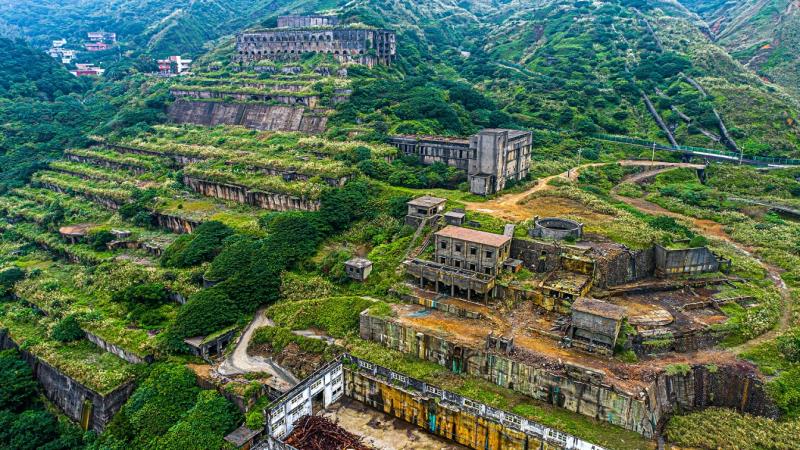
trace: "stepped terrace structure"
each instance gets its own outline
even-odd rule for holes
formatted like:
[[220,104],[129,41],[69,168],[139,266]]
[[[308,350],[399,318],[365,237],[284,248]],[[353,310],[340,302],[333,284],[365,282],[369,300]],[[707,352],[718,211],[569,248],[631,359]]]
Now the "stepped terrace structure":
[[523,131],[504,129],[486,129],[469,138],[464,139],[435,136],[397,136],[390,138],[389,142],[399,148],[404,154],[417,156],[425,164],[441,162],[467,172],[470,186],[470,192],[479,195],[490,195],[504,189],[509,181],[518,181],[526,177],[530,170],[532,143],[532,133]]
[[237,35],[234,62],[253,62],[265,59],[272,60],[294,60],[306,53],[324,53],[333,55],[338,61],[363,64],[371,67],[377,64],[390,64],[394,59],[396,52],[396,37],[394,31],[341,25],[335,16],[283,16],[278,19],[278,28],[241,33]]

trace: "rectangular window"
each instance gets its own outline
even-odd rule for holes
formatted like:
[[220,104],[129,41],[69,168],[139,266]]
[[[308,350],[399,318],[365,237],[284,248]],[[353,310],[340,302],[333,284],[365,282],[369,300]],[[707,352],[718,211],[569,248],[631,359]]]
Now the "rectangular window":
[[446,258],[444,257],[440,257],[440,263],[442,264],[446,264]]
[[491,275],[492,269],[489,267],[487,267],[483,270],[485,270],[485,274],[490,275]]
[[493,252],[491,251],[486,251],[485,254],[486,258],[492,258],[493,254]]
[[442,249],[446,249],[447,247],[447,243],[444,241],[443,240],[440,244],[440,248]]
[[469,266],[469,268],[471,271],[475,271],[476,269],[476,265],[471,263]]
[[477,247],[470,247],[470,255],[477,255]]
[[455,251],[457,252],[461,252],[462,248],[461,244],[455,244]]
[[454,265],[456,268],[460,268],[461,266],[461,261],[456,260],[454,261]]

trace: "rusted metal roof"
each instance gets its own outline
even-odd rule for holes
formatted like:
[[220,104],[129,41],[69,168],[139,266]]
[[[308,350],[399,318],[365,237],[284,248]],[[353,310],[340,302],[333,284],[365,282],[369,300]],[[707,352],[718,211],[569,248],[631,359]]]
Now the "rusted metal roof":
[[435,234],[438,236],[461,240],[469,242],[488,245],[494,247],[500,247],[510,241],[512,237],[471,229],[450,225]]

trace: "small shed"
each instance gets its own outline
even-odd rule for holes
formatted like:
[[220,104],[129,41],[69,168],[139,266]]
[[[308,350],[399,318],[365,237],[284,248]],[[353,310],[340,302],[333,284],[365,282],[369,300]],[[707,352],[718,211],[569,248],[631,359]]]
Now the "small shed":
[[110,232],[114,237],[117,240],[123,240],[128,238],[132,235],[131,231],[127,230],[113,229]]
[[355,257],[345,262],[345,271],[348,277],[357,281],[365,281],[369,276],[372,270],[373,264],[370,260],[359,257]]
[[76,225],[64,226],[59,229],[59,233],[65,240],[71,244],[76,244],[83,241],[88,235],[90,230],[93,226],[93,224],[78,224]]
[[449,225],[462,226],[466,219],[466,214],[462,211],[454,210],[448,212],[444,214],[445,222]]
[[592,351],[597,350],[608,354],[612,353],[627,312],[625,308],[600,300],[582,297],[572,303],[572,322],[567,336],[573,343]]

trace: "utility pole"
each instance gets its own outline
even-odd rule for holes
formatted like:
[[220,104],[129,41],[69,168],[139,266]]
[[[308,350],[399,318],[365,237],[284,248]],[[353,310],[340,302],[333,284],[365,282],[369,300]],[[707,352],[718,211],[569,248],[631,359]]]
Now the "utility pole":
[[655,151],[656,147],[656,143],[654,141],[652,147],[651,162],[651,166],[653,162],[654,164]]

